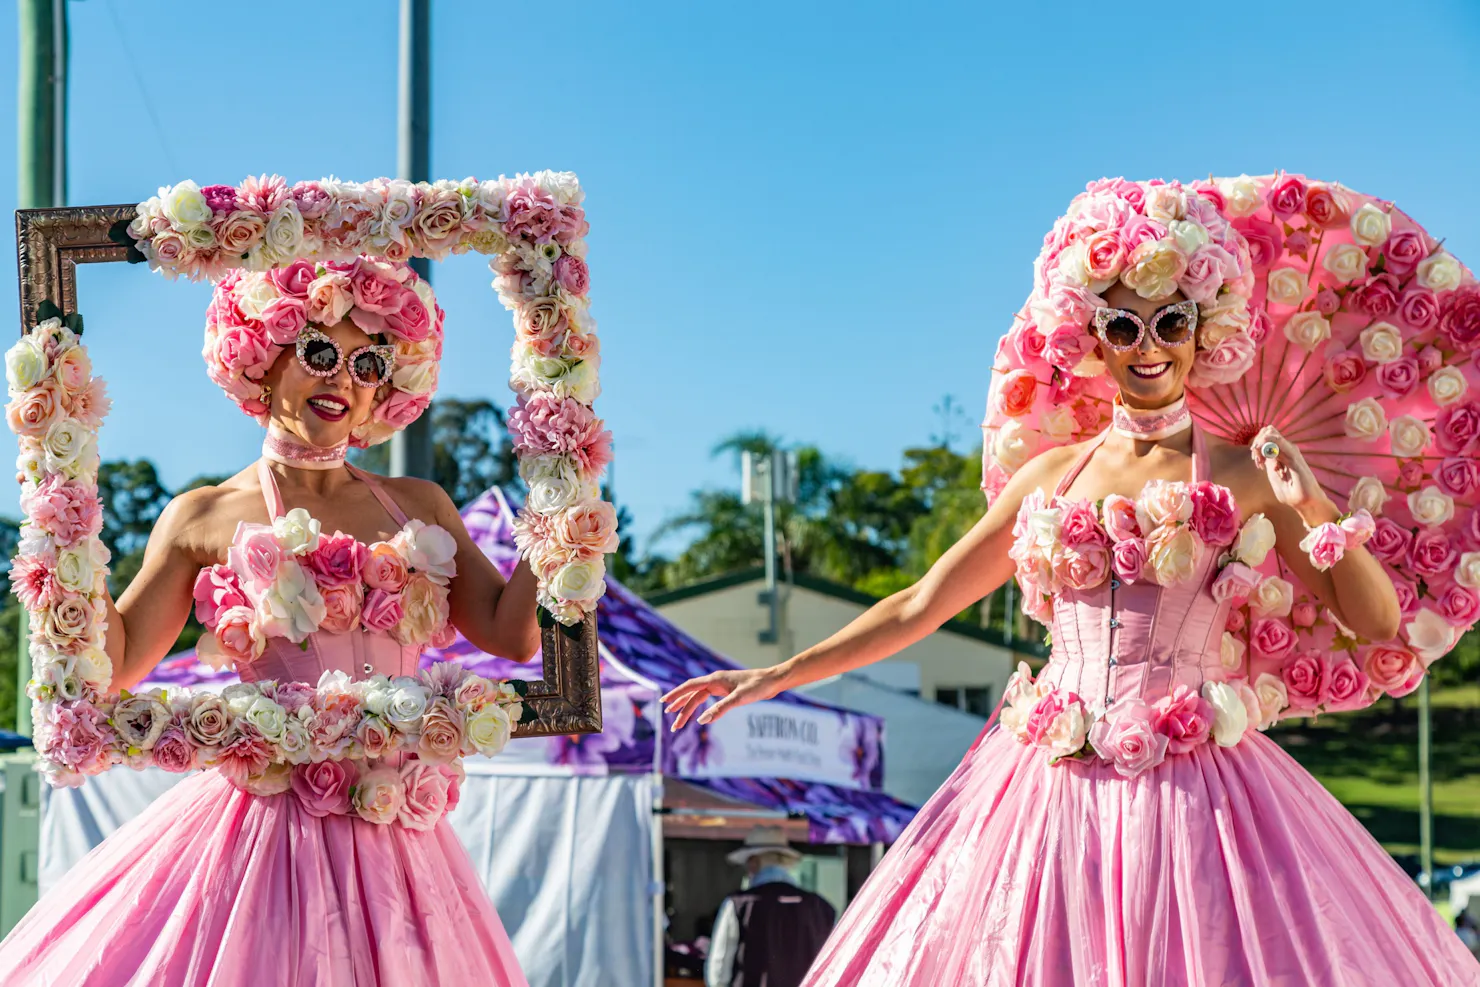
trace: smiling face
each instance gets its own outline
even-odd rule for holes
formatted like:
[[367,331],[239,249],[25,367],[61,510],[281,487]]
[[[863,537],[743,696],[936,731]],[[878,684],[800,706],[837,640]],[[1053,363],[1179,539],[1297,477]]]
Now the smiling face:
[[[285,347],[265,379],[273,391],[269,418],[281,430],[312,446],[330,448],[347,442],[354,428],[369,420],[375,405],[377,388],[357,386],[345,361],[332,376],[324,377],[310,374],[298,360],[294,346]],[[338,343],[346,357],[355,350],[377,341],[346,320],[332,326],[316,328]]]
[[[1183,395],[1186,376],[1191,371],[1196,351],[1195,332],[1187,332],[1185,342],[1166,348],[1149,330],[1142,334],[1139,346],[1127,351],[1119,351],[1097,339],[1097,353],[1120,390],[1122,401],[1128,408],[1153,409],[1170,404]],[[1179,290],[1155,300],[1145,299],[1121,283],[1116,283],[1102,294],[1109,307],[1134,312],[1148,327],[1162,309],[1186,299]]]

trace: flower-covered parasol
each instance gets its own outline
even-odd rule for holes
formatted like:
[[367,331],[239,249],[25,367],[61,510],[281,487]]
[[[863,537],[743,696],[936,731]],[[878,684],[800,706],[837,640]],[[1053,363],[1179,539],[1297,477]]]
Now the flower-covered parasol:
[[[1255,345],[1252,360],[1240,373],[1224,373],[1209,360],[1200,334],[1199,368],[1188,384],[1188,404],[1201,427],[1234,443],[1247,444],[1267,424],[1298,445],[1324,489],[1343,510],[1367,509],[1376,519],[1376,532],[1367,545],[1392,579],[1404,613],[1398,639],[1367,642],[1343,628],[1272,552],[1261,572],[1264,581],[1230,615],[1223,656],[1230,672],[1290,693],[1290,713],[1352,708],[1415,689],[1424,671],[1480,619],[1480,386],[1480,283],[1440,242],[1390,202],[1294,174],[1200,182],[1191,188],[1230,222],[1245,242],[1253,279],[1246,336]],[[1027,455],[1091,436],[1106,424],[1114,386],[1103,376],[1081,376],[1020,358],[1021,319],[999,348],[985,428],[984,487],[990,497]]]

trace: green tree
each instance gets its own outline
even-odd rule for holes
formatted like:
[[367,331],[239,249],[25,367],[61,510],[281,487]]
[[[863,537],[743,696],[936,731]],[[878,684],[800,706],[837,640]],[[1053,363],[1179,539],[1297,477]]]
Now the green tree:
[[[434,401],[430,407],[433,448],[433,480],[445,489],[455,504],[463,506],[496,484],[508,489],[521,486],[511,442],[506,432],[507,422],[503,411],[490,401],[446,398]],[[385,473],[389,468],[389,442],[355,453],[351,456],[356,464],[372,472]]]

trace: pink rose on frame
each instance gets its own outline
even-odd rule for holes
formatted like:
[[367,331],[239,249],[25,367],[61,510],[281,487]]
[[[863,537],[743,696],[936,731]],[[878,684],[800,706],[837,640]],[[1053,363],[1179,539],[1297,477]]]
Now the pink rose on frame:
[[321,818],[331,815],[346,815],[350,809],[352,790],[358,777],[358,770],[352,761],[330,760],[295,766],[290,787],[298,799],[300,807],[310,816]]
[[1170,742],[1169,737],[1155,731],[1152,722],[1152,711],[1150,705],[1138,700],[1123,700],[1111,708],[1090,730],[1088,739],[1095,752],[1112,763],[1118,773],[1124,777],[1131,778],[1163,762]]
[[1298,709],[1311,710],[1318,708],[1328,700],[1330,683],[1331,661],[1323,652],[1311,650],[1302,653],[1286,662],[1280,672],[1288,693],[1290,705]]
[[60,472],[46,476],[29,494],[22,495],[21,506],[36,527],[52,535],[60,548],[70,547],[100,532],[102,527],[102,509],[96,491],[86,484],[68,480]]
[[1267,660],[1277,661],[1286,657],[1293,649],[1296,642],[1295,637],[1287,625],[1277,618],[1265,617],[1257,620],[1251,625],[1250,645],[1255,656]]
[[163,770],[172,773],[182,773],[192,770],[195,766],[195,749],[181,728],[172,725],[163,731],[152,747],[152,763]]
[[555,281],[562,289],[576,296],[585,296],[589,290],[590,280],[588,267],[583,259],[565,253],[554,264],[553,273]]
[[1214,712],[1212,706],[1193,689],[1185,684],[1176,687],[1172,694],[1159,699],[1152,705],[1151,724],[1154,730],[1168,739],[1167,753],[1185,753],[1206,742],[1210,735]]

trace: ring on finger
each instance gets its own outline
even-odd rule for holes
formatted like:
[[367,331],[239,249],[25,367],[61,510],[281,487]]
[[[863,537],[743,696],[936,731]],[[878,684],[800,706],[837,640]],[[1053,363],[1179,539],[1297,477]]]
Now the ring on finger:
[[1271,440],[1262,443],[1259,449],[1260,454],[1267,459],[1273,459],[1278,458],[1280,451],[1279,445],[1275,442]]

